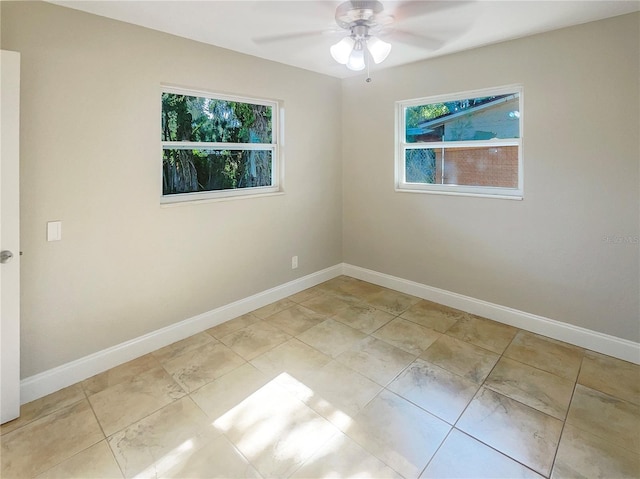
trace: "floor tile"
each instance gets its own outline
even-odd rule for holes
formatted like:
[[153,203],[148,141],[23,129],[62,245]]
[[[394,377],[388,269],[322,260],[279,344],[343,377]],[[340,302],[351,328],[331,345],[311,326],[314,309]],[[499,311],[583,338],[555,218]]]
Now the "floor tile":
[[91,405],[107,437],[179,398],[183,397],[186,393],[182,389],[164,369],[159,367],[146,372],[126,382],[119,383],[88,397]]
[[450,424],[454,424],[475,394],[479,387],[477,384],[418,358],[394,380],[387,388]]
[[106,441],[106,439],[88,448],[48,470],[42,474],[37,476],[37,479],[114,479],[123,477],[119,467]]
[[331,360],[330,356],[325,355],[308,345],[294,338],[252,360],[251,364],[264,373],[270,378],[275,378],[283,374],[292,376],[299,380],[303,381]]
[[588,387],[635,404],[640,405],[640,365],[634,364],[614,358],[593,352],[589,351],[585,353],[578,379],[578,383]]
[[356,279],[345,275],[340,275],[317,285],[316,288],[322,291],[341,291],[348,285],[357,281]]
[[368,334],[373,332],[392,320],[394,316],[386,312],[377,309],[372,306],[363,303],[351,306],[338,312],[332,319],[333,319],[362,332]]
[[293,336],[297,335],[326,320],[328,316],[316,312],[300,305],[296,305],[289,308],[269,316],[264,322],[274,326]]
[[583,352],[581,348],[559,341],[532,333],[524,331],[519,331],[515,338],[504,353],[505,356],[518,361],[535,367],[570,380],[575,382],[580,366],[582,360]]
[[467,408],[456,425],[457,428],[541,474],[546,476],[550,473],[553,460],[562,428],[562,421],[554,418],[488,389],[482,388]]
[[447,335],[442,335],[427,349],[420,356],[420,358],[472,381],[478,384],[482,383],[494,367],[500,357],[499,355],[488,350],[454,338]]
[[351,285],[354,285],[361,282],[356,279],[345,275],[341,275],[332,279],[319,284],[316,287],[317,290],[328,292],[348,292],[352,294],[349,290]]
[[312,287],[292,295],[286,298],[296,303],[301,303],[321,293],[321,291],[316,287]]
[[519,463],[454,428],[420,477],[426,479],[539,479],[543,477]]
[[110,446],[119,465],[127,478],[136,477],[142,478],[153,477],[161,477],[176,464],[188,456],[193,448],[215,437],[219,436],[219,432],[212,427],[210,419],[197,407],[189,397],[185,397],[170,404],[112,436],[108,440]]
[[565,425],[551,476],[552,479],[599,478],[621,478],[637,479],[640,475],[640,453],[634,453],[614,445],[608,441],[580,430],[570,425]]
[[250,360],[286,341],[292,337],[280,329],[264,322],[260,321],[222,337],[220,341],[236,353],[246,360]]
[[384,341],[372,337],[368,337],[358,343],[348,350],[339,355],[336,360],[383,386],[386,385],[414,360],[415,356]]
[[215,338],[219,339],[229,334],[252,324],[260,320],[260,318],[254,314],[248,313],[220,324],[207,330],[206,332]]
[[273,314],[278,312],[289,308],[297,304],[287,298],[283,299],[275,302],[265,306],[256,310],[251,313],[261,319],[265,319]]
[[164,473],[162,477],[179,479],[192,478],[223,479],[237,478],[242,479],[249,478],[261,479],[260,474],[224,436],[219,436],[207,441],[201,441],[196,445],[190,445],[189,450],[181,457]]
[[343,300],[334,295],[321,292],[322,293],[309,299],[300,304],[303,306],[324,315],[331,316],[337,313],[342,309],[349,307],[351,303]]
[[403,313],[401,317],[434,330],[444,333],[460,319],[467,317],[467,313],[442,305],[425,300],[421,300]]
[[394,315],[399,315],[420,301],[420,298],[388,289],[386,289],[366,297],[366,302],[376,308]]
[[264,477],[286,477],[296,470],[338,431],[331,423],[319,415],[279,386],[270,382],[214,422],[214,426],[225,435],[256,468]]
[[573,382],[555,375],[510,359],[502,357],[486,380],[484,386],[497,392],[559,419],[564,420],[572,397],[574,386]]
[[222,343],[215,343],[213,344],[207,344],[172,359],[162,365],[183,388],[187,392],[191,392],[240,366],[246,362],[243,359]]
[[425,350],[439,338],[442,334],[409,321],[401,318],[396,318],[372,334],[373,336],[417,356]]
[[341,279],[347,277],[339,277],[321,284],[316,287],[321,293],[333,296],[348,304],[357,304],[362,302],[362,298],[359,296],[348,291],[349,285],[356,280],[350,279]]
[[326,478],[364,478],[387,479],[404,479],[398,474],[381,461],[373,456],[352,440],[343,434],[338,434],[320,449],[310,458],[290,478],[295,479]]
[[269,377],[255,368],[252,364],[247,363],[209,383],[191,394],[193,401],[213,420],[218,418],[250,396],[263,386],[269,381]]
[[347,435],[369,452],[406,478],[416,478],[420,474],[451,429],[449,425],[402,398],[388,391],[383,391],[357,415],[352,426],[346,431]]
[[115,367],[92,377],[82,382],[82,385],[87,394],[94,394],[119,383],[128,381],[137,376],[153,368],[157,368],[160,364],[156,358],[152,354],[148,354]]
[[76,403],[86,398],[82,386],[78,383],[21,406],[19,418],[6,423],[0,426],[0,434],[3,435],[19,428],[33,421],[41,418],[58,410]]
[[173,343],[152,353],[155,358],[162,363],[187,353],[204,345],[217,342],[218,341],[209,334],[203,332],[191,336],[185,339]]
[[365,334],[342,323],[331,319],[329,319],[311,328],[297,336],[298,339],[313,347],[328,356],[335,357],[350,348],[356,343],[366,338]]
[[104,435],[101,430],[88,402],[85,399],[70,406],[65,407],[9,433],[4,434],[0,439],[1,446],[0,477],[7,478],[24,478],[33,477],[45,471],[104,439]]
[[349,423],[351,418],[357,414],[361,409],[381,391],[382,386],[365,377],[336,361],[332,361],[314,373],[306,383],[309,389],[305,397],[300,397],[307,405],[339,427]]
[[458,322],[449,329],[446,334],[458,339],[471,343],[499,354],[502,354],[516,334],[518,330],[516,328],[483,318],[477,316],[469,315],[468,317],[459,319]]
[[613,397],[606,394],[577,384],[566,421],[578,428],[608,441],[618,446],[635,452],[640,451],[640,406]]
[[376,285],[365,281],[354,279],[354,280],[344,285],[343,284],[343,289],[348,292],[354,295],[365,299],[370,296],[374,295],[387,289],[381,286]]

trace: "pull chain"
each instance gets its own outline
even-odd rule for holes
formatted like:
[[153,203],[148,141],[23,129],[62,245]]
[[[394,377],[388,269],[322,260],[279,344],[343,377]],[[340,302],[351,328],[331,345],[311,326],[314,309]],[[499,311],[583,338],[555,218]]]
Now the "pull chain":
[[370,60],[371,62],[370,54],[368,50],[369,49],[365,49],[365,59],[367,70],[367,76],[366,81],[367,83],[371,83],[372,79],[370,76]]

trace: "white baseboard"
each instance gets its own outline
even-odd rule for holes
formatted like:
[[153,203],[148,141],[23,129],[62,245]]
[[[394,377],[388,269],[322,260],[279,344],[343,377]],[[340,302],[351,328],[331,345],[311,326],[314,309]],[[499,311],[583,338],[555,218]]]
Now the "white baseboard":
[[634,342],[529,313],[422,284],[348,264],[343,264],[343,274],[375,284],[441,304],[519,328],[627,361],[640,364],[640,344]]
[[640,365],[640,344],[547,318],[385,274],[348,264],[339,264],[185,320],[139,337],[21,380],[21,404],[26,403],[47,395],[128,361],[195,334],[343,274],[372,283],[435,302],[535,333],[566,342]]
[[338,276],[342,274],[342,265],[339,264],[215,309],[171,325],[131,340],[103,350],[24,379],[20,382],[21,405],[59,390],[126,362],[237,317]]

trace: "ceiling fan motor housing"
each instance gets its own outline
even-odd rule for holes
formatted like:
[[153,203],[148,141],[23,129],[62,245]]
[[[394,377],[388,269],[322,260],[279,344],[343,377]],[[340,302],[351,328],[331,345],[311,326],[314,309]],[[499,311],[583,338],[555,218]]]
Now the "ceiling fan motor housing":
[[336,22],[342,29],[352,30],[356,27],[365,27],[365,29],[375,28],[381,24],[376,17],[383,12],[384,8],[383,4],[379,1],[375,0],[363,0],[361,1],[353,0],[342,3],[337,7],[335,17]]

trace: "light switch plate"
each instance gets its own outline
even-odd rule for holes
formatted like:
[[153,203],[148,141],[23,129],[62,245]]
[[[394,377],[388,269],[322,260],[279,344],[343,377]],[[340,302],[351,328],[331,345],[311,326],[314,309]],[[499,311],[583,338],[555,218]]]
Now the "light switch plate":
[[47,241],[57,241],[61,240],[62,226],[60,221],[47,222]]

